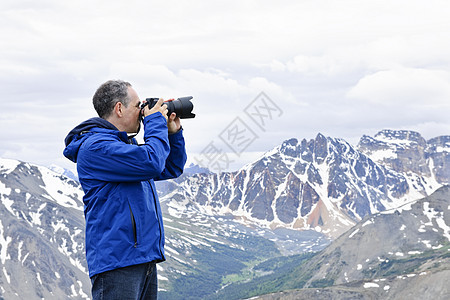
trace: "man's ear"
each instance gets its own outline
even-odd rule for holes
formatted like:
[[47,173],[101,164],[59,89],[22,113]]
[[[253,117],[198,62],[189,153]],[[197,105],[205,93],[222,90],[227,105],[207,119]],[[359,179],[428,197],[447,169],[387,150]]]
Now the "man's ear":
[[123,115],[123,104],[121,102],[117,102],[114,107],[114,112],[118,117],[122,117]]

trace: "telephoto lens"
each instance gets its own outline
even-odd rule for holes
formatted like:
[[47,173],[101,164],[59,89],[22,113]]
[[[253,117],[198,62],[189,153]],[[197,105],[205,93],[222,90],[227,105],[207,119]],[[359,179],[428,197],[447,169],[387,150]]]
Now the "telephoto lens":
[[[172,99],[164,102],[167,106],[168,110],[168,116],[170,116],[172,112],[175,112],[177,116],[181,119],[194,118],[196,114],[192,113],[193,107],[193,103],[191,102],[192,96],[188,96],[182,97],[176,99]],[[141,105],[142,110],[147,104],[150,109],[156,104],[159,98],[146,98],[146,102]]]

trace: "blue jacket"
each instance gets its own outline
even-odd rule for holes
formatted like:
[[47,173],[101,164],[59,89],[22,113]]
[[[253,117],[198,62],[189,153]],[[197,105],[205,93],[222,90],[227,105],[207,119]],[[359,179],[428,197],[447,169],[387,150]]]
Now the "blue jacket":
[[122,267],[154,261],[164,261],[164,233],[161,209],[153,180],[175,178],[182,174],[186,158],[185,146],[182,130],[169,136],[166,121],[160,113],[148,115],[143,121],[145,144],[138,146],[134,139],[129,140],[126,132],[121,132],[109,122],[100,118],[92,118],[75,127],[66,137],[64,155],[77,164],[78,177],[85,193],[83,198],[86,223],[86,254],[90,277],[100,273]]

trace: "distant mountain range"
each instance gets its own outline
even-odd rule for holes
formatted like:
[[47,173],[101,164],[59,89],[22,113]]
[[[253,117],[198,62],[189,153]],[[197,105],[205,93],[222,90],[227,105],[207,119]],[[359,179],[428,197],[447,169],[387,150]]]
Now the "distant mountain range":
[[308,141],[293,139],[287,140],[281,145],[269,151],[256,161],[235,172],[198,174],[183,177],[166,186],[163,193],[168,195],[168,206],[172,206],[181,212],[193,209],[206,214],[219,216],[229,214],[247,223],[251,223],[270,228],[315,229],[332,237],[337,237],[366,216],[375,213],[400,206],[407,202],[430,194],[441,186],[450,183],[450,136],[442,136],[426,141],[418,132],[383,130],[373,137],[363,136],[356,147],[341,139],[328,137],[318,134],[316,138]]
[[[365,286],[375,286],[378,279],[393,276],[409,276],[403,268],[401,258],[414,259],[442,269],[447,279],[448,233],[450,204],[436,204],[434,200],[417,201],[450,182],[450,136],[444,136],[426,141],[416,132],[384,130],[373,137],[364,136],[356,147],[342,140],[321,135],[310,141],[291,139],[236,172],[216,174],[195,167],[178,179],[160,183],[158,187],[164,213],[167,261],[158,265],[160,299],[239,299],[243,280],[256,286],[270,275],[282,289],[323,287],[325,292],[355,283],[357,293]],[[0,159],[0,299],[86,299],[90,297],[90,286],[84,254],[84,226],[82,190],[78,182],[68,177],[63,170],[54,166],[50,169],[14,160]],[[303,277],[302,284],[290,285],[292,278],[288,276],[297,267],[310,275]],[[371,239],[378,232],[383,235],[389,229],[395,232],[391,239],[382,235],[376,238],[391,248],[378,249]],[[381,262],[387,260],[398,264],[388,273],[379,270]],[[266,281],[264,287],[250,296],[279,290]],[[324,249],[338,235],[342,236],[313,258],[311,253]],[[382,221],[387,225],[383,231],[374,225]],[[414,214],[403,218],[405,210]],[[368,233],[370,225],[377,229]],[[380,256],[378,264],[373,255]],[[312,263],[300,266],[305,261]],[[444,202],[447,196],[440,196]]]

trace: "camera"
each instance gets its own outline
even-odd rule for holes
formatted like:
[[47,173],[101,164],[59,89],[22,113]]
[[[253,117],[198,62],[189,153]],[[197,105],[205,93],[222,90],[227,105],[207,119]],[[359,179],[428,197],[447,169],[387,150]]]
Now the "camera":
[[[196,116],[192,113],[193,107],[193,103],[191,102],[192,96],[188,96],[186,97],[181,97],[176,99],[172,99],[164,102],[167,106],[168,110],[168,115],[169,117],[173,111],[180,119],[193,118]],[[147,104],[150,110],[156,103],[160,98],[146,98],[146,102],[140,105],[142,110]]]

